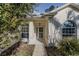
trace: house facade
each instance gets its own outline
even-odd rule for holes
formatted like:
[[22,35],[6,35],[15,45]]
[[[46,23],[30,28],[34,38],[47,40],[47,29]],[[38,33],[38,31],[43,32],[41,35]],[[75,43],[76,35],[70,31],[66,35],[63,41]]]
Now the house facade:
[[74,3],[70,4],[66,4],[58,8],[57,8],[54,10],[44,14],[42,17],[37,17],[30,19],[26,20],[26,24],[22,25],[21,28],[21,37],[23,42],[28,42],[28,44],[38,44],[38,42],[43,42],[41,43],[45,44],[45,46],[49,46],[50,44],[54,45],[52,44],[57,44],[57,42],[58,42],[64,38],[65,36],[67,38],[68,37],[76,39],[79,39],[79,5],[77,4],[72,4]]

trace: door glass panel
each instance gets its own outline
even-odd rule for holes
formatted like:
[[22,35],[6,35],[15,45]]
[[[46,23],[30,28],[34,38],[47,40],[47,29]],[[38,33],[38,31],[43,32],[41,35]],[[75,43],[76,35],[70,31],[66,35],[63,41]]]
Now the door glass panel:
[[36,29],[36,33],[37,39],[43,39],[43,27],[37,27]]
[[39,30],[39,32],[43,32],[43,27],[40,27]]
[[39,33],[39,38],[43,38],[43,33]]

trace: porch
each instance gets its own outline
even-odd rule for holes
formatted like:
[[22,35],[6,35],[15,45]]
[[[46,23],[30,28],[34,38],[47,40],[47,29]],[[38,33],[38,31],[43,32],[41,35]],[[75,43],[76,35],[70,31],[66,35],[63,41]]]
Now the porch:
[[29,44],[34,44],[41,45],[42,44],[43,46],[43,43],[46,47],[48,43],[48,20],[44,18],[36,18],[31,20],[26,20],[26,23],[21,26],[21,38],[22,42],[27,42]]

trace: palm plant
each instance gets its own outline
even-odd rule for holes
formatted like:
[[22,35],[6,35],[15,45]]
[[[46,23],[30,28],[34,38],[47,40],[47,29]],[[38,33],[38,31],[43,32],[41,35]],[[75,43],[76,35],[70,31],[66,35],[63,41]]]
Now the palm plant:
[[59,42],[59,46],[58,49],[62,54],[63,55],[79,55],[79,41],[76,39],[65,39],[67,38],[63,39],[63,40]]

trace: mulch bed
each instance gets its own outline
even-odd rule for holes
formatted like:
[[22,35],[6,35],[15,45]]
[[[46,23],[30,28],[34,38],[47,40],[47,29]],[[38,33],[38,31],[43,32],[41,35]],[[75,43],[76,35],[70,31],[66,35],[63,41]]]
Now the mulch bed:
[[46,49],[48,56],[61,56],[61,54],[56,47],[46,47]]
[[16,48],[11,55],[14,56],[32,56],[34,49],[35,46],[33,45],[29,45],[25,43],[21,43],[19,46],[19,47]]

